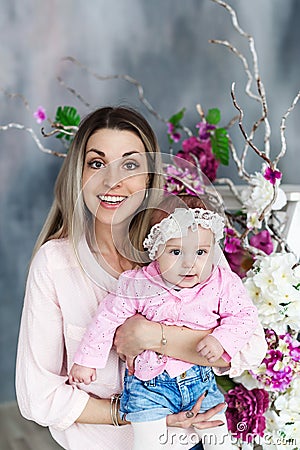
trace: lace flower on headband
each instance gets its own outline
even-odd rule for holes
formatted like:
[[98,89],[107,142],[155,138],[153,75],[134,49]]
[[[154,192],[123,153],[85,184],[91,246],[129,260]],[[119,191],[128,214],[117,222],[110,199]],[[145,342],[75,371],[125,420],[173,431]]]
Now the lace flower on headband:
[[149,250],[149,258],[154,261],[158,248],[161,244],[165,244],[169,239],[186,236],[190,227],[193,232],[197,230],[198,225],[204,228],[209,229],[214,233],[215,239],[218,242],[223,237],[224,219],[218,214],[212,211],[199,208],[191,209],[193,208],[176,208],[174,212],[169,216],[153,226],[143,243],[144,248]]

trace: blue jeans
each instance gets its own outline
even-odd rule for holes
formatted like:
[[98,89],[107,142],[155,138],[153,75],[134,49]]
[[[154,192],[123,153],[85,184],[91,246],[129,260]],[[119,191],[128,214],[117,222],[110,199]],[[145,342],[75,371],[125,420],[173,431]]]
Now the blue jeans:
[[202,403],[200,412],[204,412],[220,403],[224,402],[224,398],[217,386],[213,372],[210,367],[198,366],[195,365],[184,373],[172,379],[166,371],[151,380],[145,381],[140,380],[133,375],[129,375],[126,371],[124,382],[124,388],[120,403],[120,409],[121,415],[131,422],[144,422],[158,420],[163,418],[170,414],[190,410],[198,399],[205,391],[209,391]]

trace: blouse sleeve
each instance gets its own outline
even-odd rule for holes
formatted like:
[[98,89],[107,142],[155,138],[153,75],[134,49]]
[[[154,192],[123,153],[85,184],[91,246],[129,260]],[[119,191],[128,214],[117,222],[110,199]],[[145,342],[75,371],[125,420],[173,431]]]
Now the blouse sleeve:
[[68,385],[64,361],[65,351],[62,314],[57,297],[49,263],[42,247],[33,260],[28,277],[19,335],[16,369],[16,391],[18,404],[22,415],[26,418],[34,421],[43,426],[50,426],[62,431],[72,425],[82,412],[89,398],[88,394],[74,386]]
[[264,330],[261,324],[259,324],[252,335],[247,343],[243,347],[243,348],[234,355],[230,363],[230,367],[226,368],[213,368],[214,372],[218,375],[229,375],[231,378],[240,376],[244,371],[249,370],[254,370],[258,368],[262,362],[266,354],[268,347],[265,338]]
[[124,323],[126,319],[132,316],[139,311],[138,301],[132,291],[134,288],[130,274],[136,271],[127,271],[120,275],[118,282],[117,290],[116,294],[107,294],[105,298],[100,302],[96,313],[93,319],[87,328],[85,333],[77,350],[74,357],[74,362],[80,365],[95,368],[104,368],[106,364],[113,341],[114,335],[117,328]]
[[254,331],[259,324],[257,309],[248,294],[240,278],[235,273],[228,269],[222,268],[221,273],[223,285],[219,302],[219,308],[220,324],[213,330],[212,335],[219,340],[230,359],[248,342]]

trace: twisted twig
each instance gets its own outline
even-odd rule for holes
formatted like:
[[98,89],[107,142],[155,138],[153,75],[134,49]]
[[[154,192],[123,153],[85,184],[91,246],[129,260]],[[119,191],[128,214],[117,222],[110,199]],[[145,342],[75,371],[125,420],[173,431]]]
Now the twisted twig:
[[59,157],[66,157],[66,153],[60,153],[44,147],[41,143],[33,129],[29,127],[27,127],[21,124],[11,122],[6,125],[2,125],[0,126],[0,130],[2,130],[6,131],[9,129],[13,129],[13,128],[26,131],[31,135],[36,144],[40,151],[49,154]]

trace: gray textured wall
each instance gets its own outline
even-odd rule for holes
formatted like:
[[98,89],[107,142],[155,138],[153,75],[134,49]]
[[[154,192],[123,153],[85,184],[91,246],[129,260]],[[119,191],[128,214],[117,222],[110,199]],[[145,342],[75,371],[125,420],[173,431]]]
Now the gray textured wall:
[[[99,74],[128,73],[143,84],[146,97],[165,118],[184,107],[188,108],[186,125],[193,126],[197,118],[194,106],[199,101],[205,109],[216,106],[222,110],[224,125],[235,113],[230,98],[230,87],[233,80],[237,82],[236,90],[247,110],[247,119],[252,123],[258,116],[257,106],[243,98],[243,90],[246,79],[240,63],[226,49],[207,43],[210,38],[229,39],[247,54],[247,46],[233,29],[228,15],[224,9],[208,0],[88,0],[47,0],[0,0],[0,87],[25,95],[34,110],[39,104],[45,106],[49,115],[53,117],[59,104],[74,104],[83,116],[88,110],[57,83],[55,77],[60,75],[89,101],[92,108],[109,103],[123,103],[138,107],[148,118],[157,132],[163,149],[167,146],[164,127],[140,105],[134,87],[123,81],[100,82],[68,63],[62,63],[61,58],[68,55],[75,57]],[[0,197],[1,215],[0,222],[1,236],[0,240],[1,260],[0,290],[1,296],[0,312],[1,374],[0,401],[14,399],[14,360],[27,266],[33,245],[51,203],[53,183],[62,161],[38,151],[29,135],[22,131],[0,132]],[[272,146],[275,155],[279,148],[279,122],[299,88],[299,37],[300,1],[295,0],[229,0],[238,13],[241,26],[255,36],[262,76],[267,91],[273,135]],[[281,165],[285,183],[299,183],[299,170],[297,166],[299,106],[287,122],[288,153]],[[17,121],[33,127],[39,133],[39,129],[19,99],[8,99],[0,93],[0,124]],[[230,175],[236,179],[234,166],[230,165],[228,169],[220,171],[219,175]],[[238,132],[233,131],[233,137],[238,148],[242,142]],[[47,147],[59,148],[57,141],[53,139],[46,142]],[[250,165],[252,169],[256,167],[254,157]]]

